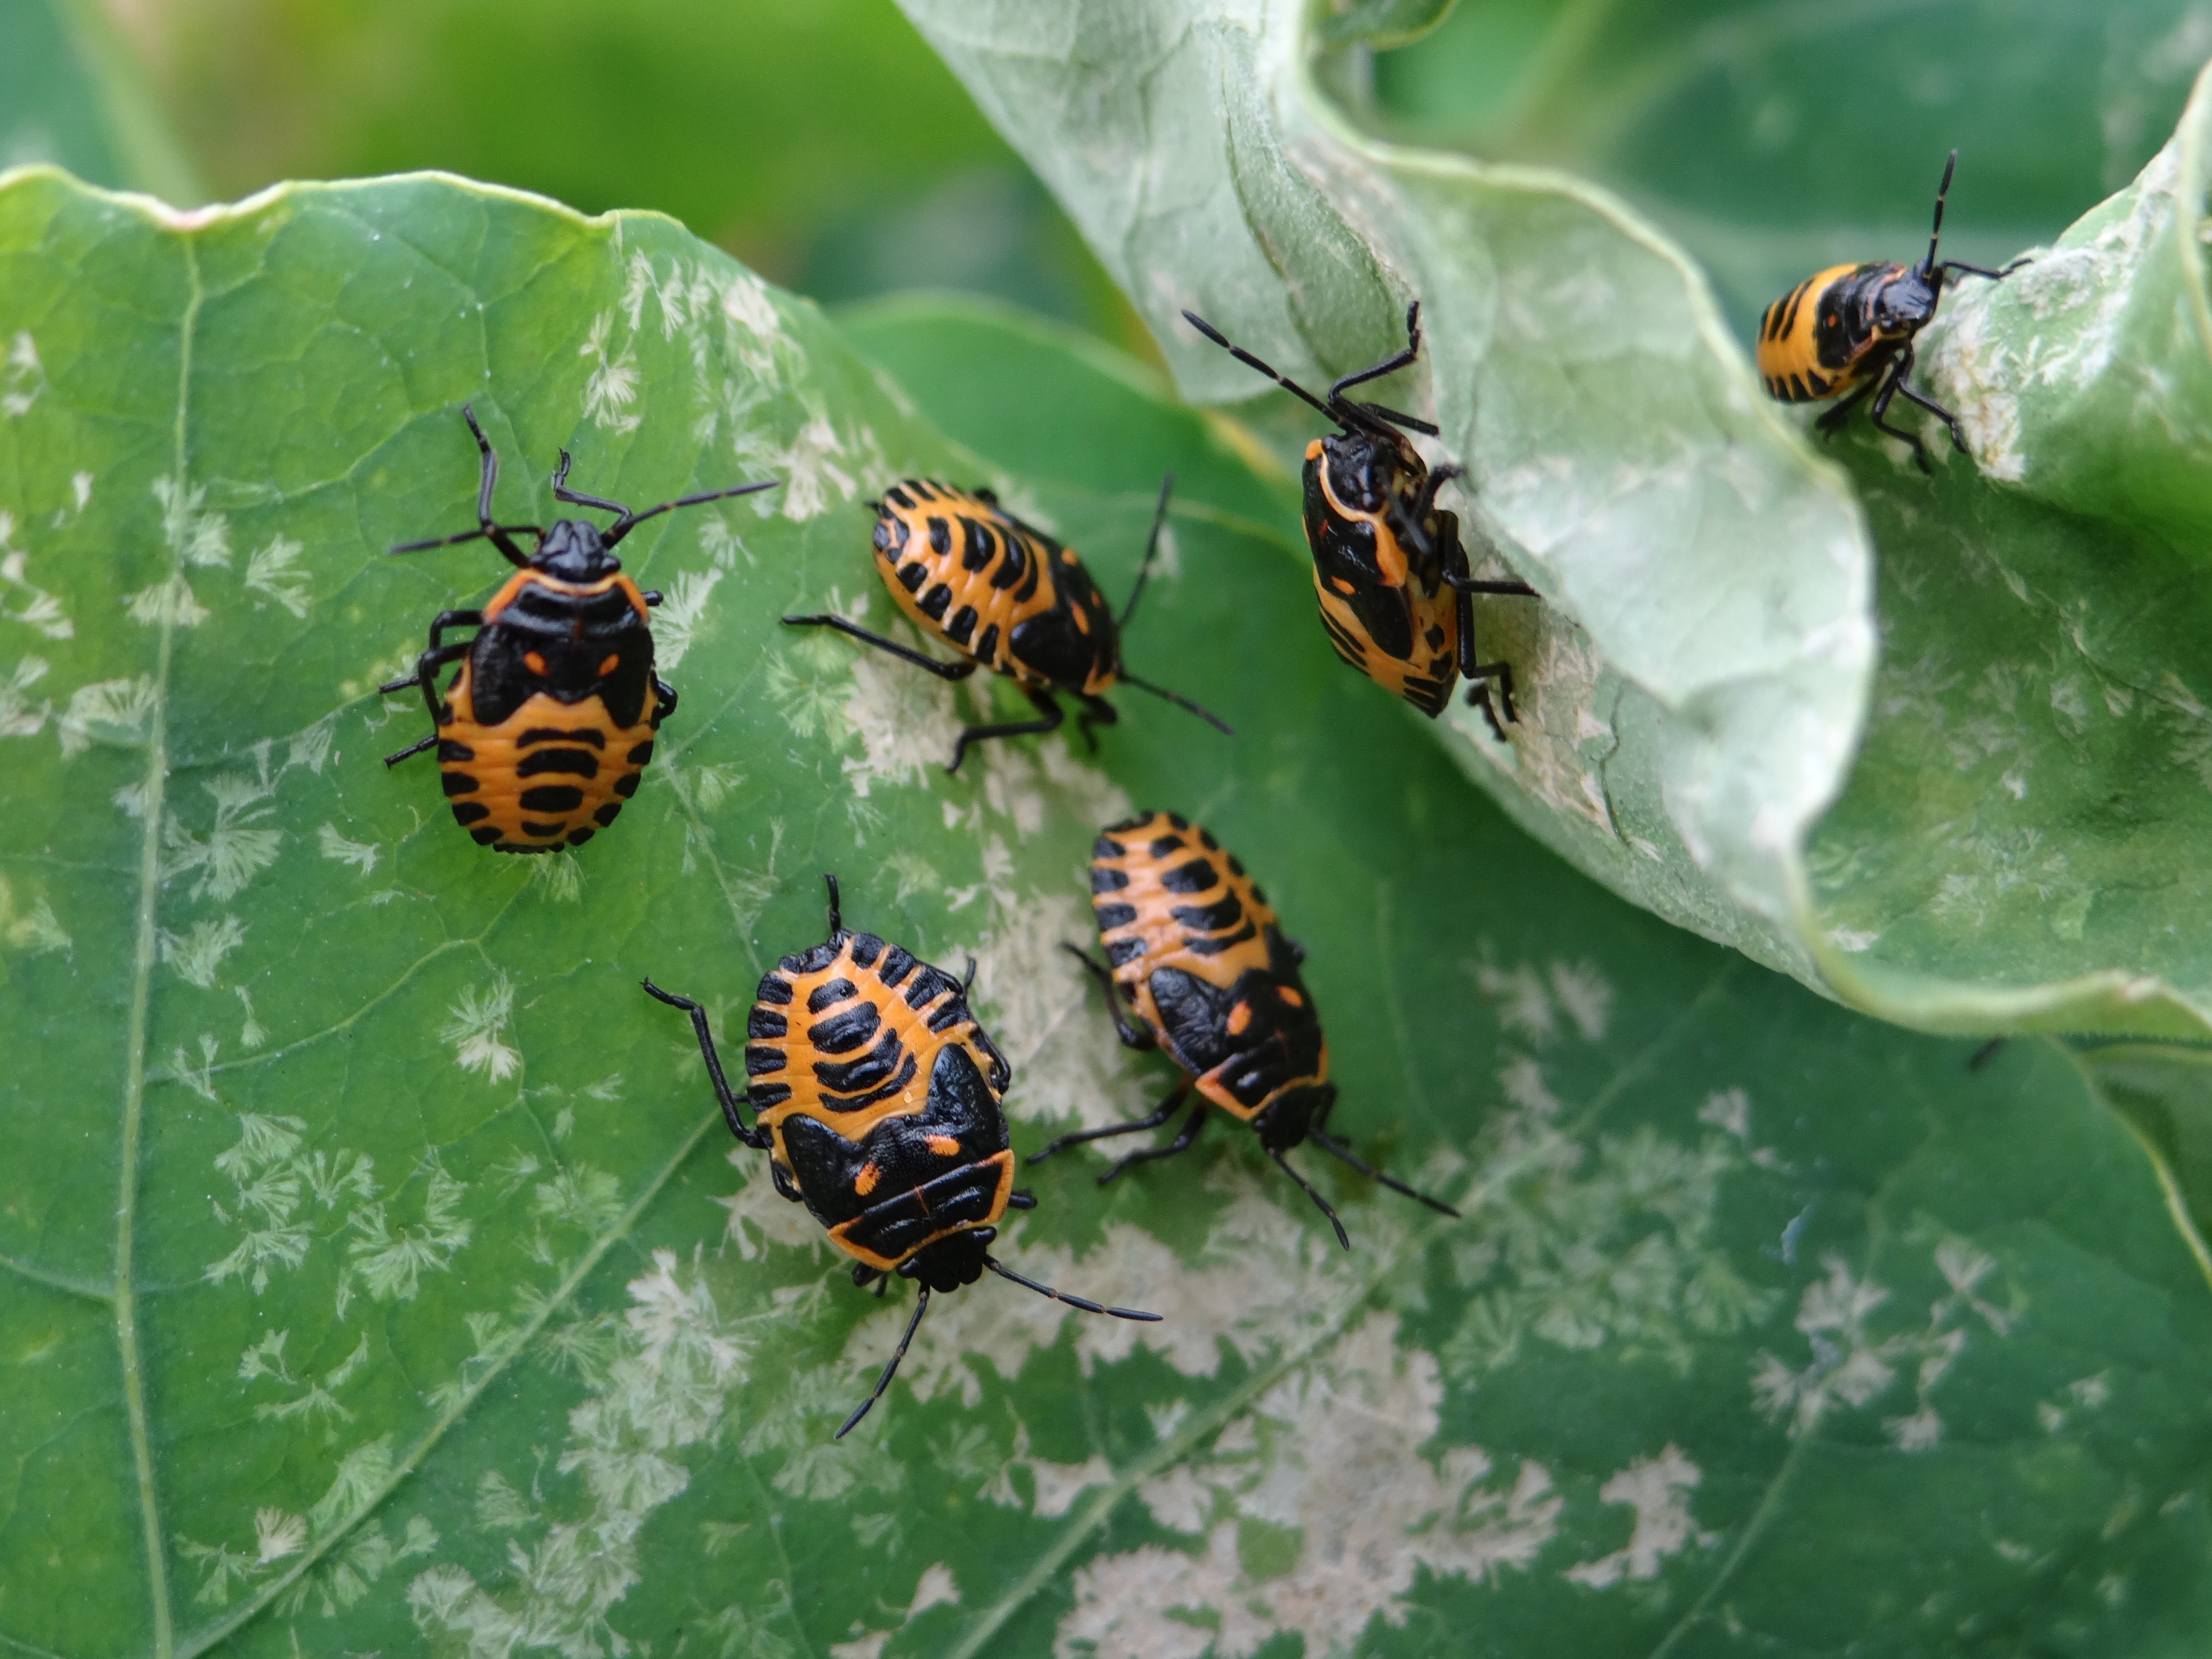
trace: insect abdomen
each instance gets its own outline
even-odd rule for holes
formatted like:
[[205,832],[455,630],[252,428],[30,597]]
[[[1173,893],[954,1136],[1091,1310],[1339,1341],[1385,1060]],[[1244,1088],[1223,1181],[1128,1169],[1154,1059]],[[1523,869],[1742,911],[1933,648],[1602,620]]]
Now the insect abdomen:
[[474,717],[471,693],[471,665],[464,661],[445,699],[453,718],[438,726],[441,778],[454,817],[478,843],[507,852],[530,854],[580,845],[613,821],[636,789],[653,754],[659,710],[658,693],[647,685],[643,716],[635,725],[618,727],[600,698],[565,703],[536,692],[495,726],[482,726]]
[[1863,264],[1834,266],[1814,274],[1770,305],[1762,315],[1757,338],[1756,365],[1766,392],[1778,400],[1793,403],[1820,401],[1850,388],[1863,377],[1862,361],[1872,341],[1869,332],[1857,325],[1856,307],[1844,307],[1845,284],[1890,268]]

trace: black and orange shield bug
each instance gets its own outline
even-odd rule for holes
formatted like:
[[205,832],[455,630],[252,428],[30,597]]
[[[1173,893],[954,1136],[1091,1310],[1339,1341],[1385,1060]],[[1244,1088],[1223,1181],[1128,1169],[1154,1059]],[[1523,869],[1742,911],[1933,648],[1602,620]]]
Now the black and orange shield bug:
[[703,1007],[644,981],[647,994],[688,1013],[725,1120],[740,1144],[769,1152],[773,1183],[782,1198],[804,1204],[838,1249],[854,1259],[853,1282],[882,1288],[891,1276],[919,1281],[917,1306],[872,1392],[836,1431],[842,1439],[887,1389],[935,1292],[952,1291],[991,1273],[1086,1312],[1151,1322],[1161,1316],[1098,1304],[1037,1283],[1002,1265],[988,1250],[1006,1212],[1034,1207],[1034,1197],[1013,1188],[1014,1159],[1001,1103],[1012,1071],[967,1005],[969,985],[876,936],[843,927],[837,880],[827,875],[829,938],[805,951],[787,956],[761,980],[747,1024],[744,1102],[728,1085]]
[[1182,316],[1209,340],[1316,409],[1340,429],[1308,445],[1304,468],[1304,522],[1322,623],[1339,658],[1432,719],[1443,711],[1461,676],[1471,683],[1467,703],[1481,708],[1494,732],[1516,720],[1510,665],[1480,662],[1474,639],[1474,595],[1535,596],[1526,582],[1474,580],[1455,515],[1435,504],[1439,488],[1462,473],[1455,465],[1430,469],[1404,433],[1437,435],[1435,425],[1380,404],[1348,399],[1347,389],[1412,366],[1419,353],[1419,303],[1407,310],[1404,349],[1334,382],[1322,399],[1239,347],[1191,311]]
[[[566,488],[571,457],[562,450],[551,490],[556,501],[617,514],[605,532],[584,520],[557,520],[550,527],[495,522],[491,514],[498,459],[466,404],[461,412],[481,453],[477,529],[392,547],[404,554],[486,538],[517,570],[480,610],[444,610],[434,619],[414,672],[379,688],[387,695],[418,687],[435,728],[431,735],[385,758],[388,767],[434,746],[453,816],[481,846],[527,854],[581,845],[612,822],[637,788],[660,724],[676,708],[677,693],[656,675],[649,610],[662,595],[637,588],[611,550],[638,525],[670,510],[771,489],[772,480],[679,497],[641,511]],[[456,661],[460,665],[442,694],[434,682],[438,671]],[[447,642],[448,629],[474,627],[473,638]],[[515,537],[533,537],[536,550],[526,553]]]
[[1109,827],[1094,843],[1091,865],[1092,903],[1106,964],[1068,945],[1100,985],[1124,1044],[1138,1049],[1162,1048],[1182,1069],[1182,1076],[1154,1112],[1140,1119],[1063,1135],[1029,1159],[1033,1164],[1073,1145],[1161,1127],[1192,1092],[1198,1096],[1173,1140],[1125,1155],[1100,1178],[1102,1184],[1137,1164],[1179,1154],[1191,1147],[1210,1109],[1216,1109],[1254,1128],[1266,1153],[1319,1207],[1347,1250],[1349,1237],[1334,1210],[1285,1157],[1308,1140],[1361,1174],[1448,1216],[1455,1209],[1370,1166],[1326,1130],[1338,1091],[1328,1079],[1328,1052],[1317,1010],[1299,975],[1304,950],[1283,934],[1260,889],[1211,834],[1176,813],[1150,812]]
[[1188,698],[1131,673],[1121,660],[1121,639],[1149,577],[1167,514],[1172,480],[1164,479],[1146,551],[1128,599],[1117,618],[1076,552],[1006,511],[989,489],[961,490],[926,479],[907,479],[891,486],[876,503],[872,545],[879,574],[898,608],[922,631],[960,654],[955,662],[940,661],[831,614],[785,616],[787,625],[832,627],[950,681],[964,680],[981,666],[1016,682],[1039,711],[1037,719],[968,727],[960,733],[947,771],[957,773],[969,744],[981,740],[1054,731],[1065,718],[1056,694],[1073,696],[1081,703],[1077,726],[1094,748],[1093,726],[1117,723],[1118,713],[1103,694],[1124,683],[1175,703],[1229,734],[1229,726]]
[[1878,429],[1910,444],[1921,471],[1932,471],[1924,443],[1917,434],[1890,424],[1887,417],[1893,399],[1899,395],[1942,421],[1956,449],[1966,453],[1968,447],[1954,415],[1909,385],[1918,336],[1937,313],[1947,276],[1954,273],[1999,280],[2027,262],[2022,259],[1997,270],[1936,258],[1946,199],[1959,154],[1954,149],[1947,159],[1936,202],[1930,240],[1925,258],[1914,266],[1887,261],[1833,266],[1812,275],[1765,308],[1757,332],[1756,366],[1768,395],[1790,404],[1844,398],[1814,423],[1823,435],[1832,434],[1870,394],[1869,417]]

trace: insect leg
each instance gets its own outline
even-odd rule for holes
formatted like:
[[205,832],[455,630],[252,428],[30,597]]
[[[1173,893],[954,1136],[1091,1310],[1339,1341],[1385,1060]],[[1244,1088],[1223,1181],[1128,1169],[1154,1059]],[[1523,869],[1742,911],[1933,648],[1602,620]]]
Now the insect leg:
[[1815,430],[1824,436],[1831,434],[1839,428],[1856,406],[1875,390],[1881,377],[1875,377],[1861,382],[1859,386],[1820,416],[1814,422]]
[[1120,681],[1175,704],[1200,717],[1224,734],[1233,736],[1233,729],[1219,718],[1193,701],[1156,684],[1139,678],[1123,668],[1117,676]]
[[1121,1012],[1122,1006],[1109,969],[1097,961],[1078,946],[1063,943],[1061,948],[1074,956],[1099,986],[1105,999],[1109,1015],[1114,1018],[1120,1038],[1124,1046],[1142,1051],[1157,1048],[1156,1039],[1142,1026],[1131,1024]]
[[[416,672],[379,687],[380,694],[396,692],[413,684],[419,687],[434,726],[444,723],[451,712],[436,690],[434,677],[439,669],[468,654],[473,641],[455,641],[423,652],[417,659]],[[422,750],[436,739],[434,732],[431,738],[385,757],[387,767]]]
[[[1894,360],[1875,394],[1869,408],[1870,420],[1878,429],[1911,443],[1916,462],[1923,474],[1932,475],[1932,466],[1921,436],[1889,424],[1886,413],[1893,397],[1905,388],[1905,380],[1913,362],[1913,353],[1909,347]],[[1948,412],[1906,391],[1910,401],[1923,404],[1952,422],[1952,436],[1962,452],[1966,447]]]
[[675,689],[661,679],[656,672],[652,676],[652,683],[656,695],[657,707],[652,723],[656,730],[664,720],[674,713],[678,704],[678,695]]
[[1097,746],[1093,727],[1118,724],[1118,712],[1102,697],[1088,693],[1079,694],[1084,707],[1076,717],[1078,726],[1090,752],[1096,754]]
[[1911,403],[1935,415],[1945,423],[1956,449],[1961,453],[1970,453],[1956,416],[1946,408],[1915,391],[1905,379],[1905,371],[1909,371],[1913,359],[1913,352],[1908,348],[1902,359],[1903,368],[1895,382],[1894,390]]
[[1322,1196],[1287,1161],[1282,1151],[1270,1147],[1265,1149],[1269,1156],[1309,1197],[1331,1223],[1340,1245],[1348,1251],[1350,1248],[1348,1235],[1335,1212]]
[[840,1440],[857,1425],[884,1392],[905,1354],[929,1304],[931,1292],[927,1285],[919,1286],[917,1306],[893,1355],[882,1371],[872,1394],[845,1421],[834,1437]]
[[[1481,709],[1489,726],[1501,742],[1507,741],[1504,724],[1518,722],[1512,699],[1512,674],[1510,665],[1502,660],[1487,664],[1480,661],[1474,635],[1474,610],[1471,594],[1461,591],[1456,599],[1457,652],[1459,672],[1471,683],[1466,705]],[[1498,684],[1504,712],[1503,723],[1491,700],[1490,690],[1492,681]]]
[[1370,1167],[1352,1152],[1346,1146],[1316,1128],[1310,1128],[1307,1139],[1332,1156],[1368,1177],[1439,1212],[1457,1218],[1460,1213],[1456,1209],[1439,1200],[1419,1192],[1384,1172]]
[[479,528],[476,534],[487,538],[503,556],[518,567],[527,566],[530,558],[509,538],[509,532],[524,531],[543,539],[544,531],[535,525],[505,526],[496,524],[491,517],[491,504],[497,473],[497,456],[478,426],[470,404],[462,405],[463,416],[479,449],[481,459],[477,514]]
[[842,902],[837,878],[832,873],[825,872],[823,876],[827,891],[827,917],[830,939],[834,939],[842,931]]
[[963,729],[957,740],[953,758],[946,769],[949,774],[957,774],[969,746],[975,742],[1011,736],[1045,733],[1057,729],[1064,719],[1063,712],[1049,691],[1031,688],[1026,692],[1042,716],[1036,720],[1000,723]]
[[1188,1150],[1194,1141],[1206,1116],[1209,1103],[1201,1096],[1196,1102],[1175,1139],[1164,1146],[1146,1148],[1125,1156],[1098,1178],[1098,1184],[1104,1185],[1135,1164],[1174,1156]]
[[434,747],[440,740],[434,730],[431,734],[395,753],[384,757],[385,763],[388,767]]
[[1043,1285],[1011,1270],[988,1254],[981,1258],[985,1266],[1001,1277],[1052,1299],[1062,1302],[1088,1312],[1146,1322],[1158,1322],[1163,1316],[1158,1314],[1103,1305]]
[[1071,1146],[1158,1127],[1170,1117],[1189,1091],[1191,1082],[1187,1077],[1176,1085],[1154,1112],[1137,1120],[1073,1133],[1060,1137],[1024,1160],[1031,1165]]
[[688,1014],[722,1112],[733,1135],[742,1145],[766,1151],[771,1139],[763,1131],[744,1126],[738,1102],[728,1084],[714,1044],[705,1010],[696,1001],[661,990],[648,980],[641,981],[643,988],[653,997]]
[[928,671],[948,681],[963,681],[975,672],[979,664],[971,659],[947,664],[864,629],[843,618],[831,615],[785,616],[780,619],[787,626],[828,626]]
[[1976,1050],[1966,1063],[1969,1072],[1978,1072],[1985,1067],[2006,1045],[2009,1040],[2008,1036],[2001,1036],[1990,1039]]

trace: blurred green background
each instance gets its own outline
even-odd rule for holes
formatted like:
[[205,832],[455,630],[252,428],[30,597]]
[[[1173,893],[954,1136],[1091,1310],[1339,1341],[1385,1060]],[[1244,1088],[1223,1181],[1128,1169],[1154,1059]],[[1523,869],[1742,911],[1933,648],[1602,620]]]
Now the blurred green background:
[[[1148,340],[1053,201],[889,0],[0,0],[0,164],[52,158],[96,182],[151,189],[173,199],[233,200],[286,177],[339,178],[438,167],[544,193],[587,211],[645,207],[669,213],[776,282],[832,304],[912,288],[954,288],[994,295],[1149,352]],[[131,150],[109,131],[145,90],[167,125]]]
[[[587,210],[638,206],[666,211],[777,282],[832,304],[919,287],[978,291],[1080,325],[1150,358],[1152,343],[1057,207],[889,0],[0,0],[0,163],[52,158],[96,182],[149,189],[176,201],[233,199],[285,177],[345,177],[435,167],[544,193]],[[1962,151],[1946,246],[1955,257],[1989,263],[2051,236],[2139,170],[2172,129],[2195,69],[2212,50],[2212,10],[2195,0],[1461,0],[1427,38],[1391,52],[1345,54],[1328,73],[1364,123],[1394,138],[1568,167],[1615,187],[1708,265],[1730,319],[1745,337],[1765,301],[1825,264],[1917,253],[1945,150]]]

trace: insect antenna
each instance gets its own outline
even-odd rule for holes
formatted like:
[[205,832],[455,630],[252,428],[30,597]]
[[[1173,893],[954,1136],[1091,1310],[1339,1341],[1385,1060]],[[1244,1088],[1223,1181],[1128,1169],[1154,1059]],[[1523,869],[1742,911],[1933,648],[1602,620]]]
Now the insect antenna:
[[1415,1189],[1382,1171],[1372,1168],[1352,1152],[1348,1146],[1318,1130],[1309,1130],[1308,1139],[1324,1151],[1366,1176],[1443,1214],[1459,1219],[1461,1212],[1447,1203]]
[[1171,690],[1134,676],[1124,669],[1118,677],[1121,681],[1170,702],[1201,718],[1224,734],[1233,736],[1233,729],[1221,719],[1195,702]]
[[1104,1305],[1046,1285],[1029,1279],[1004,1266],[994,1257],[987,1254],[982,1258],[984,1266],[1000,1276],[1049,1298],[1064,1303],[1087,1312],[1145,1322],[1159,1322],[1163,1316],[1159,1314]]
[[1949,152],[1935,205],[1930,241],[1927,256],[1921,269],[1923,277],[1932,275],[1937,267],[1936,258],[1944,213],[1945,200],[1955,167],[1958,153],[1955,148]]
[[1208,339],[1229,352],[1238,361],[1263,374],[1310,404],[1333,422],[1338,422],[1340,416],[1335,409],[1299,385],[1284,376],[1264,362],[1227,340],[1221,333],[1192,312],[1185,309],[1182,313],[1184,319]]
[[1283,1152],[1271,1147],[1267,1149],[1267,1154],[1309,1197],[1331,1223],[1340,1243],[1348,1252],[1350,1249],[1348,1235],[1334,1209],[1322,1196],[1287,1161]]
[[1117,630],[1126,629],[1148,580],[1167,515],[1172,482],[1171,473],[1164,477],[1146,550],[1133,587],[1117,623]]
[[832,1438],[841,1440],[858,1424],[885,1391],[897,1370],[929,1305],[931,1292],[927,1284],[920,1285],[916,1308],[895,1352],[881,1373],[871,1395],[845,1421]]

